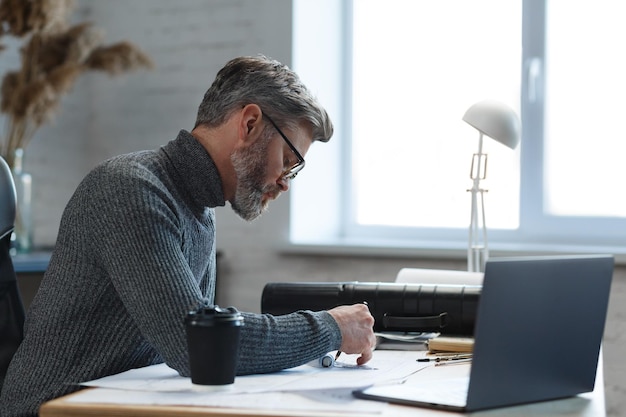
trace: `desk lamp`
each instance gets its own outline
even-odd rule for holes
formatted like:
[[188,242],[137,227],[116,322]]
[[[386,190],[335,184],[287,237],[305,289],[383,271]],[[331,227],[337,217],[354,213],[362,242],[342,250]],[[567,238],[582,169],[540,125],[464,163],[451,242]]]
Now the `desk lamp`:
[[468,272],[484,272],[484,266],[489,254],[485,219],[484,194],[487,190],[480,187],[480,181],[486,178],[487,172],[487,154],[482,152],[483,142],[483,136],[487,136],[512,149],[516,149],[520,135],[520,122],[515,112],[503,103],[491,100],[485,100],[472,105],[465,113],[463,117],[464,121],[479,131],[478,152],[473,154],[470,172],[470,177],[473,181],[473,187],[466,191],[471,192],[471,219],[469,231],[468,252]]

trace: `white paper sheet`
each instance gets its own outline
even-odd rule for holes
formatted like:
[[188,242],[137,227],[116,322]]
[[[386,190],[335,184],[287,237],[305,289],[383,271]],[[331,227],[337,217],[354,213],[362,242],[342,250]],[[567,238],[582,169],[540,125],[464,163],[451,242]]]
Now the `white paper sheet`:
[[[394,381],[402,379],[424,368],[423,363],[415,361],[419,354],[412,352],[399,353],[395,352],[376,351],[372,360],[365,366],[355,366],[357,355],[343,355],[338,361],[339,366],[328,368],[321,368],[305,365],[269,374],[250,375],[237,377],[232,387],[227,391],[231,394],[273,392],[306,391],[325,389],[358,388],[386,381]],[[81,385],[93,387],[160,392],[171,392],[198,391],[202,388],[194,386],[189,378],[179,376],[177,372],[163,364],[135,369],[118,374],[83,383]]]
[[67,400],[71,402],[140,405],[165,405],[294,410],[338,411],[360,415],[381,413],[387,404],[356,399],[352,394],[352,390],[378,383],[399,383],[429,365],[415,360],[424,353],[375,351],[373,359],[366,366],[360,367],[353,366],[358,355],[342,355],[338,362],[346,367],[320,368],[306,365],[270,374],[243,376],[237,377],[231,389],[219,392],[207,392],[195,387],[188,378],[181,377],[172,369],[163,364],[133,370],[80,384],[98,389],[82,391]]
[[66,400],[73,403],[141,405],[162,406],[187,406],[206,407],[245,408],[269,410],[288,410],[337,412],[358,415],[373,415],[382,413],[388,404],[357,399],[351,395],[351,389],[307,391],[301,393],[285,392],[246,394],[230,395],[226,394],[193,392],[188,391],[180,392],[131,391],[105,388],[98,388],[79,392]]
[[402,268],[399,272],[394,282],[399,283],[441,284],[462,285],[482,285],[484,273],[479,272],[473,272],[453,270],[439,270],[431,269],[409,268]]

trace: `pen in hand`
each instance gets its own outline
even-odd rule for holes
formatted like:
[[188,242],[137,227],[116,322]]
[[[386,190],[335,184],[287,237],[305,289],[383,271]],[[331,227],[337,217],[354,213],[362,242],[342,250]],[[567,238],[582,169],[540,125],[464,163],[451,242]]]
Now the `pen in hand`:
[[[335,362],[337,360],[342,353],[341,349],[340,351],[339,349],[336,354],[334,360],[335,358]],[[368,302],[367,301],[363,301],[362,305],[363,303],[366,306],[368,306]]]

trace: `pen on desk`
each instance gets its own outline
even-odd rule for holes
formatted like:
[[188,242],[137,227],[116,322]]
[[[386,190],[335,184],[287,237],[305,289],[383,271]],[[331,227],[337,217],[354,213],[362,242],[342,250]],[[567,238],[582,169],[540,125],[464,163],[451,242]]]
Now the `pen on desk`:
[[471,362],[472,360],[472,358],[466,358],[464,359],[459,359],[447,361],[438,362],[433,365],[437,366],[450,365],[454,365]]
[[[335,362],[337,360],[342,353],[341,349],[340,351],[339,349],[336,354],[334,360],[335,358]],[[363,301],[362,304],[363,304],[369,308],[368,303],[367,301]]]
[[454,361],[471,359],[473,354],[455,354],[457,355],[443,356],[431,358],[420,358],[416,360],[419,362],[433,362]]

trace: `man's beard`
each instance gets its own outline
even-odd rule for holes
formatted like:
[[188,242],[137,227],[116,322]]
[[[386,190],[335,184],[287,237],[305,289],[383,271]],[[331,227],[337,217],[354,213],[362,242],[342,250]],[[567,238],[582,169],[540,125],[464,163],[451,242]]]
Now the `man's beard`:
[[234,151],[231,155],[231,159],[237,178],[237,186],[231,206],[235,213],[248,222],[257,218],[265,211],[270,200],[263,203],[263,195],[267,193],[278,195],[280,191],[276,185],[268,185],[264,184],[267,167],[269,137],[263,136],[248,148]]

